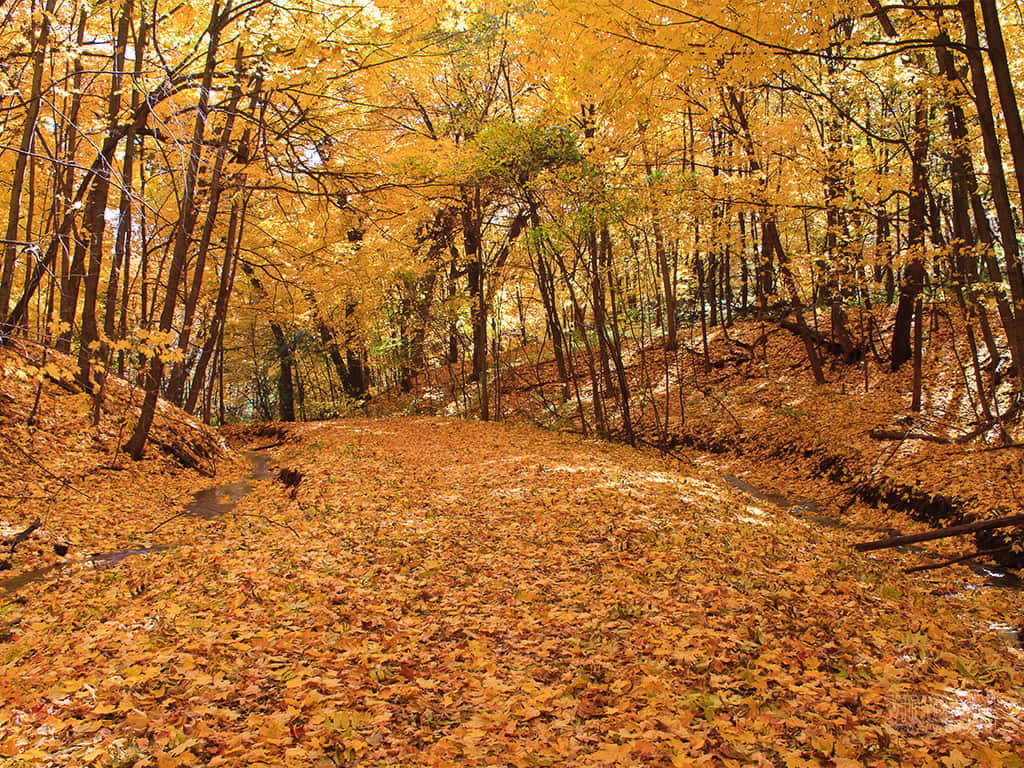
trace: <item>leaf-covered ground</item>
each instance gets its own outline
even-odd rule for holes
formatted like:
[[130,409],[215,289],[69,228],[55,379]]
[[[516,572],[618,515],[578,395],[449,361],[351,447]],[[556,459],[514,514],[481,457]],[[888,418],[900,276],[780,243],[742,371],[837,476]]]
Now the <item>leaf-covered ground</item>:
[[304,474],[295,488],[269,478],[222,520],[176,519],[162,529],[177,546],[98,570],[79,568],[3,601],[8,637],[0,646],[0,759],[11,765],[690,766],[1021,765],[1024,658],[989,629],[1021,611],[1020,593],[965,589],[966,577],[949,573],[941,585],[903,575],[893,554],[853,554],[849,534],[815,527],[729,490],[716,475],[617,447],[515,426],[426,419],[381,419],[294,426],[278,455],[279,465]]
[[[954,311],[938,313],[924,331],[923,392],[921,412],[911,411],[911,365],[894,372],[878,352],[886,349],[880,340],[853,365],[832,354],[824,354],[826,384],[815,387],[802,341],[795,333],[770,321],[738,320],[726,332],[716,327],[708,333],[708,368],[705,364],[699,328],[689,328],[677,351],[667,351],[659,338],[643,347],[628,341],[624,355],[632,395],[631,415],[638,442],[674,450],[686,445],[713,454],[718,468],[774,493],[812,498],[819,503],[819,514],[842,519],[845,525],[908,532],[1017,513],[1024,498],[1024,421],[1019,414],[1020,402],[1004,375],[986,371],[983,378],[999,391],[998,403],[987,393],[994,412],[1003,415],[1004,434],[984,417],[972,374],[966,334]],[[492,411],[507,419],[526,419],[556,429],[583,430],[575,397],[579,393],[589,429],[594,429],[589,381],[584,376],[567,392],[561,384],[550,351],[537,346],[507,354],[500,364],[501,395],[491,395]],[[468,365],[440,367],[418,377],[408,393],[396,388],[370,401],[365,408],[375,414],[476,415],[478,410]],[[928,550],[947,556],[1011,547],[997,556],[1005,563],[1024,565],[1024,540],[1017,529],[1003,529],[982,540],[958,539],[926,545]],[[606,400],[615,436],[624,440],[612,398]],[[827,318],[819,312],[813,325],[826,339],[830,332]],[[585,352],[577,348],[575,371],[587,371]],[[914,555],[911,564],[928,561]]]
[[[134,462],[121,450],[137,419],[141,393],[114,376],[108,377],[98,413],[95,399],[72,386],[75,361],[52,350],[19,344],[20,349],[0,348],[0,542],[7,542],[38,520],[41,525],[28,540],[13,548],[0,547],[0,582],[37,570],[85,562],[95,553],[105,553],[163,541],[161,523],[182,510],[196,491],[210,485],[212,473],[227,480],[245,471],[248,463],[229,450],[219,434],[189,415],[161,401],[154,420],[152,442],[143,461]],[[67,547],[60,556],[53,547]],[[182,458],[194,467],[185,469]],[[0,615],[0,636],[5,625]]]

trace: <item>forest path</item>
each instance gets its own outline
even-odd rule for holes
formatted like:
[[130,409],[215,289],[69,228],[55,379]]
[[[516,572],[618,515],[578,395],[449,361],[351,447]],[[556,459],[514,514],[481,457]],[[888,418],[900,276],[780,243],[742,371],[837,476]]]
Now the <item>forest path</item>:
[[0,754],[28,764],[80,765],[108,756],[167,765],[644,765],[1011,765],[1021,751],[1023,656],[985,631],[1003,612],[1020,608],[1019,593],[998,593],[982,605],[953,588],[901,574],[892,556],[853,554],[847,533],[817,528],[782,512],[758,508],[707,469],[684,468],[629,449],[521,426],[397,418],[293,425],[276,457],[279,466],[303,475],[296,486],[265,479],[222,520],[181,520],[194,538],[172,550],[126,560],[110,572],[78,574],[50,585],[34,585],[4,649],[0,683]]

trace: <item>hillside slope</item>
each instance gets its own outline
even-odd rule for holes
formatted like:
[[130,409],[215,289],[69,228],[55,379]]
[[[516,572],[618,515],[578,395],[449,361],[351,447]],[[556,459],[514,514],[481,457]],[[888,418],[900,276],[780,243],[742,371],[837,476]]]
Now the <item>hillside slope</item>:
[[[0,541],[7,542],[6,552],[0,552],[0,581],[46,566],[75,563],[94,553],[146,546],[152,540],[151,529],[181,510],[195,491],[210,484],[210,478],[233,476],[248,466],[217,433],[182,411],[161,401],[144,461],[134,462],[120,451],[136,420],[141,394],[113,375],[108,377],[97,417],[96,398],[73,387],[74,362],[52,350],[19,344],[17,349],[0,347]],[[39,521],[29,539],[10,549],[13,538]]]

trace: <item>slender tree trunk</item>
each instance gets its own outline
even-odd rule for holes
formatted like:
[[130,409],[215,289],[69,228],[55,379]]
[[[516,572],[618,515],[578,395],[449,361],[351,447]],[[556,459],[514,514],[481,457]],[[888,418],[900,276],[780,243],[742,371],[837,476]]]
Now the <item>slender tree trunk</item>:
[[[122,173],[122,185],[115,248],[114,265],[119,266],[123,274],[118,336],[122,340],[126,338],[129,306],[131,251],[133,220],[132,199],[134,195],[134,168],[137,145],[137,132],[134,121],[127,132]],[[135,58],[134,73],[134,84],[142,81],[144,54],[148,37],[148,24],[144,19],[139,25],[133,42]],[[117,283],[116,273],[112,268],[104,325],[104,333],[108,339],[114,338],[115,310],[117,304],[112,287]],[[140,106],[141,93],[138,87],[132,87],[132,115],[136,114]],[[125,351],[121,349],[118,353],[118,374],[123,376],[125,367]]]
[[1008,57],[999,19],[999,10],[995,0],[979,0],[985,30],[986,46],[1001,107],[1001,115],[1004,121],[1016,178],[1019,199],[1024,202],[1024,130],[1008,61]]
[[928,108],[922,95],[915,108],[914,137],[912,151],[912,174],[908,218],[908,248],[910,252],[910,261],[905,268],[894,324],[891,357],[892,370],[898,370],[913,354],[911,339],[912,323],[919,294],[923,290],[925,278],[924,250],[925,246],[927,177],[925,165],[929,148]]
[[601,261],[601,255],[596,227],[592,227],[587,234],[587,246],[590,259],[589,266],[590,274],[591,302],[598,345],[598,355],[600,370],[602,374],[605,394],[611,394],[615,389],[612,381],[606,321],[605,291]]
[[[537,240],[535,250],[536,258],[530,262],[537,277],[537,283],[545,313],[547,329],[552,341],[552,347],[559,379],[565,386],[569,381],[569,373],[566,361],[566,344],[558,313],[557,296],[552,269],[545,256],[542,242]],[[540,229],[540,218],[536,201],[530,200],[529,221],[535,232]],[[568,386],[563,388],[563,397],[568,397]]]
[[[179,287],[195,222],[194,201],[209,105],[209,96],[216,65],[216,57],[224,19],[229,15],[232,0],[227,0],[223,18],[219,0],[213,0],[208,30],[208,42],[199,98],[180,208],[181,220],[176,233],[173,255],[168,274],[167,287],[159,328],[162,334],[170,333],[173,323]],[[150,361],[145,380],[145,393],[139,420],[131,437],[124,448],[136,461],[141,459],[154,417],[164,370],[164,362],[158,351]]]
[[749,303],[749,270],[747,256],[747,236],[744,212],[740,210],[738,217],[740,236],[740,264],[741,296],[740,303],[741,311],[746,311]]
[[[782,246],[775,219],[766,202],[761,209],[762,258],[769,268],[774,283],[774,270],[771,266],[773,255],[777,258],[780,272],[788,294],[802,341],[804,345],[816,385],[824,384],[825,380],[819,356],[804,317],[804,307],[795,278],[790,269],[788,258]],[[750,174],[755,177],[761,173],[761,165],[756,156],[751,132],[742,101],[733,88],[727,89],[728,103],[731,107],[738,123],[744,149],[748,159],[748,166]],[[767,292],[764,286],[762,290],[762,299]]]
[[56,5],[56,0],[47,0],[37,36],[34,23],[29,31],[33,69],[31,90],[12,178],[4,247],[3,268],[0,274],[0,326],[6,323],[17,263],[18,245],[18,230],[21,217],[21,199],[28,160],[32,150],[42,95],[42,82],[50,29],[50,20]]
[[[993,116],[993,112],[974,10],[973,0],[959,0],[959,9],[965,33],[965,52],[970,68],[972,87],[988,170],[990,192],[996,211],[1000,240],[1005,261],[1005,272],[1010,291],[1010,301],[1002,297],[999,285],[1003,280],[1003,272],[992,248],[984,248],[983,253],[990,280],[995,281],[994,289],[1002,323],[1010,345],[1012,361],[1017,372],[1018,383],[1024,380],[1024,326],[1021,322],[1020,307],[1024,307],[1024,276],[1021,271],[1020,254],[1015,221],[1007,187],[999,138]],[[985,221],[984,208],[978,195],[973,194],[972,205],[982,241],[988,240],[987,223],[984,231],[980,224]]]
[[[448,346],[446,360],[449,365],[453,365],[457,363],[459,359],[459,335],[456,322],[453,319],[448,326]],[[457,254],[453,253],[449,272],[447,293],[449,301],[453,301],[457,293],[457,280],[458,276],[457,261]]]
[[[59,255],[66,259],[79,204],[85,199],[93,181],[98,178],[104,169],[111,166],[118,145],[129,129],[120,128],[103,143],[74,193],[70,195],[73,179],[73,164],[69,164],[64,189],[68,197],[65,215],[43,258],[37,261],[31,277],[18,303],[8,317],[6,327],[0,324],[0,335],[5,335],[26,321],[29,303],[44,276],[54,265]],[[78,291],[83,273],[86,248],[80,238],[75,238],[74,256],[71,264],[61,261],[61,297],[60,320],[66,329],[56,346],[63,351],[70,351],[71,328],[76,312]],[[139,101],[139,106],[132,116],[130,129],[141,135],[153,108],[171,95],[175,91],[165,83]],[[74,82],[76,91],[73,96],[64,153],[68,157],[74,154],[77,133],[75,126],[80,101],[79,97],[84,70],[76,63]],[[84,41],[85,15],[83,11],[79,24],[78,39]],[[145,218],[140,216],[140,227],[145,234]],[[144,175],[141,193],[144,197]]]
[[247,203],[247,199],[243,201],[234,200],[232,203],[216,301],[210,328],[196,364],[185,405],[185,410],[194,413],[199,394],[206,379],[207,368],[221,342],[238,260],[238,252],[244,229],[244,222]]
[[702,354],[705,373],[711,370],[708,336],[708,322],[706,300],[706,272],[699,246],[699,230],[695,223],[695,242],[694,263],[697,279],[697,288],[696,299],[698,304],[701,327]]
[[[599,372],[594,353],[583,320],[583,308],[576,293],[575,284],[563,257],[557,250],[553,254],[558,265],[572,305],[572,309],[576,319],[577,332],[584,346],[586,362],[591,382],[596,433],[602,437],[608,437],[608,430],[605,408],[601,394],[601,385]],[[573,355],[571,349],[567,359],[571,379],[576,387]],[[582,400],[577,389],[577,398],[579,405],[581,421],[586,429],[582,408]]]
[[[87,389],[91,387],[91,368],[94,357],[106,358],[106,340],[100,338],[97,320],[97,303],[106,229],[106,213],[113,172],[112,162],[101,166],[92,187],[85,209],[85,221],[88,232],[88,270],[85,276],[78,364],[78,376],[80,384]],[[113,59],[107,117],[107,142],[116,141],[128,36],[133,14],[133,0],[124,0],[118,22]],[[118,265],[115,261],[111,278],[113,285],[111,289],[116,298],[117,274]],[[95,384],[101,387],[102,372]]]
[[[977,353],[971,323],[974,318],[978,320],[991,364],[995,368],[1000,358],[1000,352],[990,325],[987,310],[978,297],[974,285],[978,277],[976,248],[978,240],[971,225],[972,198],[977,196],[977,183],[972,159],[967,149],[968,141],[965,117],[962,106],[949,100],[946,105],[946,121],[952,144],[951,193],[953,238],[951,264],[958,281],[957,296],[967,322],[971,345],[976,361]],[[951,85],[959,80],[948,36],[944,32],[936,39],[936,56],[941,70]],[[984,220],[978,230],[983,230],[982,239],[987,238],[988,228]],[[1002,297],[1001,313],[1006,314],[1005,298],[1000,290],[998,297]],[[965,285],[965,289],[960,289],[959,284]]]
[[480,188],[473,188],[472,192],[465,188],[462,193],[462,230],[470,303],[473,349],[473,368],[470,380],[477,384],[480,404],[480,418],[484,421],[489,420],[489,389],[487,381],[487,304],[484,267],[482,262],[481,243],[480,199],[481,193]]
[[219,211],[219,202],[223,190],[222,175],[236,115],[236,110],[242,91],[241,84],[243,60],[243,46],[239,44],[236,51],[235,75],[236,81],[231,90],[225,110],[226,116],[220,138],[209,185],[207,211],[193,269],[191,285],[186,297],[183,313],[183,324],[178,340],[178,349],[182,357],[173,366],[166,393],[167,400],[177,405],[182,405],[184,383],[187,375],[186,361],[191,341],[191,333],[205,270],[206,260]]
[[656,261],[662,285],[661,285],[665,303],[665,349],[673,351],[678,348],[678,325],[677,296],[674,272],[668,258],[663,234],[661,208],[653,175],[653,169],[646,140],[642,144],[645,171],[647,178]]
[[801,339],[804,345],[815,383],[821,385],[825,383],[820,357],[804,317],[804,308],[795,279],[790,269],[788,258],[783,249],[774,218],[763,215],[762,229],[765,240],[764,250],[776,254],[779,266],[779,272],[786,287],[795,317]]
[[622,342],[618,318],[616,282],[614,278],[612,259],[613,255],[611,237],[607,226],[602,226],[600,247],[603,254],[602,264],[609,290],[611,330],[611,342],[609,346],[617,378],[623,435],[629,444],[636,444],[630,404],[630,390],[622,353]]
[[564,337],[561,326],[556,302],[554,281],[550,266],[543,252],[543,248],[538,246],[533,264],[544,310],[547,328],[552,341],[552,347],[559,379],[563,384],[569,381],[566,361]]

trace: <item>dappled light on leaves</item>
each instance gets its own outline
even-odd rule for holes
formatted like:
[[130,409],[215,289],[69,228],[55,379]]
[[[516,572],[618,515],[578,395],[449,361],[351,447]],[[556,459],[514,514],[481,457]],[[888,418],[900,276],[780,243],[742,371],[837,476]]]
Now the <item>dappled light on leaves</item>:
[[515,427],[424,419],[318,423],[293,428],[277,460],[303,477],[293,490],[270,477],[215,524],[179,520],[167,535],[190,537],[170,550],[127,559],[110,569],[72,572],[55,583],[30,585],[4,648],[4,755],[30,764],[35,753],[62,765],[121,760],[163,765],[366,764],[730,765],[734,760],[766,765],[920,763],[959,756],[981,765],[1012,765],[1019,746],[1021,660],[993,637],[980,634],[970,607],[938,597],[882,562],[849,554],[846,534],[818,531],[780,510],[762,510],[753,524],[749,502],[704,470],[678,468],[627,449]]
[[1022,766],[1020,600],[1010,568],[1023,564],[1024,282],[1019,214],[1024,200],[1024,127],[1019,108],[1023,22],[1009,2],[976,0],[934,5],[821,2],[395,0],[6,0],[0,15],[0,759],[14,766],[805,766]]

